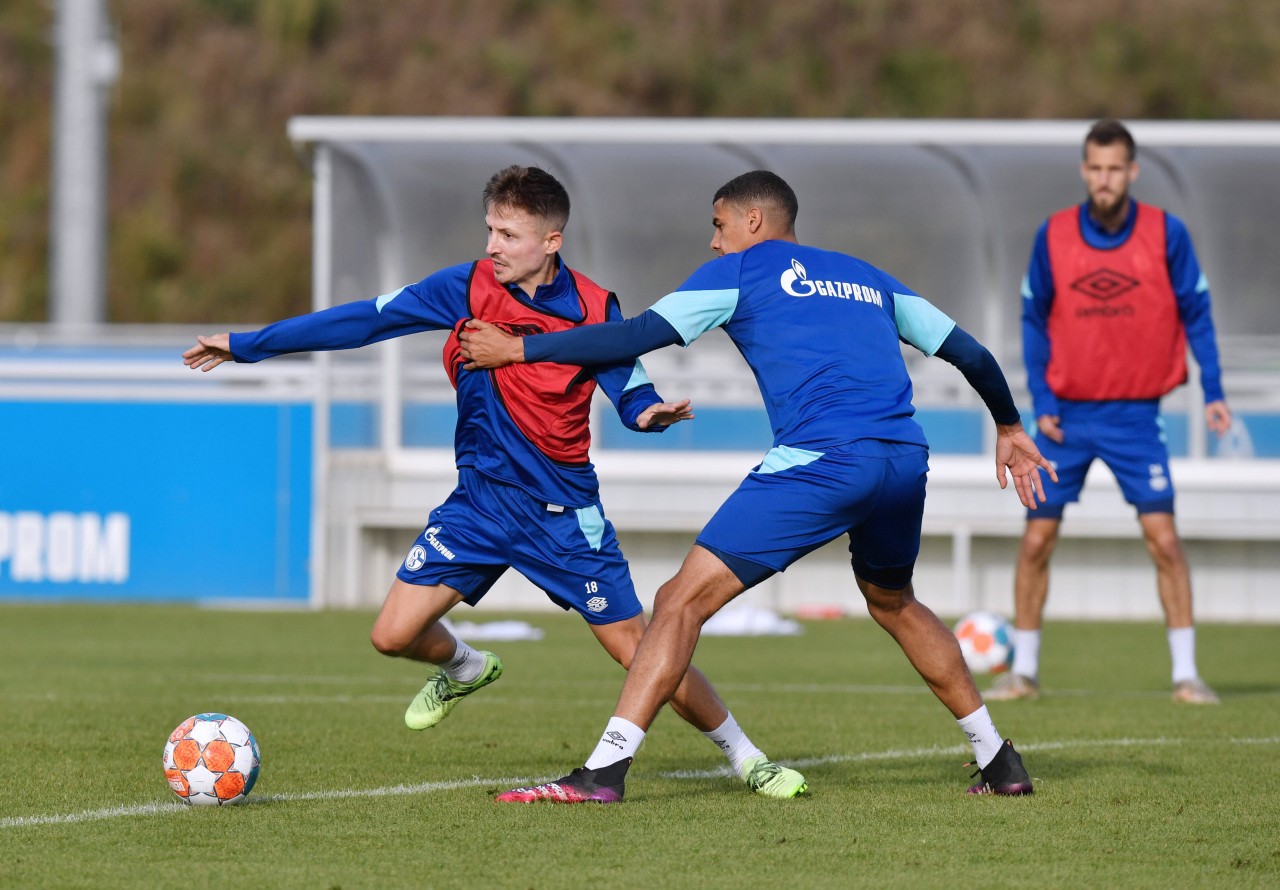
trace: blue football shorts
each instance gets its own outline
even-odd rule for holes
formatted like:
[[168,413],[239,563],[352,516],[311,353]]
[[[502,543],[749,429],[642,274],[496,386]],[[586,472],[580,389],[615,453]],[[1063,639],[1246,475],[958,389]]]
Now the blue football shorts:
[[499,482],[467,468],[460,468],[458,485],[445,502],[430,513],[428,525],[415,541],[396,575],[401,580],[414,585],[446,585],[462,594],[467,605],[475,606],[509,567],[542,589],[560,608],[577,610],[589,623],[605,625],[630,618],[643,611],[611,523],[605,518],[599,502],[580,509],[550,506],[517,487]]
[[867,440],[861,440],[820,453],[775,447],[728,498],[699,534],[697,543],[719,556],[749,588],[844,533],[848,535],[852,568],[859,578],[880,587],[899,590],[909,584],[919,551],[929,452],[922,446]]
[[1037,431],[1036,442],[1042,453],[1055,467],[1059,479],[1058,484],[1045,480],[1046,501],[1035,510],[1027,510],[1028,519],[1061,519],[1066,504],[1078,501],[1089,467],[1095,459],[1101,459],[1115,476],[1126,502],[1134,506],[1138,513],[1173,512],[1175,493],[1169,467],[1169,458],[1163,422],[1159,415],[1159,400],[1084,402],[1062,401],[1059,406],[1060,426],[1064,435],[1064,442],[1058,445]]

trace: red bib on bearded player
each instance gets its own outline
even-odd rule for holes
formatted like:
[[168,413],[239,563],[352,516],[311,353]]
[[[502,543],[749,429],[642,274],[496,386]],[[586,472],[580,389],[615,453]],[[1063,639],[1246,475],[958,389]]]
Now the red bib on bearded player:
[[1047,323],[1051,354],[1046,374],[1047,385],[1060,398],[1085,401],[1159,398],[1187,379],[1186,340],[1168,270],[1164,211],[1138,202],[1133,230],[1123,244],[1109,250],[1091,247],[1080,232],[1079,206],[1058,211],[1048,221],[1047,242],[1055,296]]
[[[587,464],[590,444],[589,420],[591,397],[597,385],[593,377],[577,365],[543,362],[528,364],[515,364],[481,373],[490,375],[501,403],[519,430],[541,451],[552,460],[568,464]],[[517,299],[494,277],[492,260],[485,259],[474,263],[468,284],[468,305],[470,315],[518,335],[552,332],[605,321],[611,294],[574,270],[570,270],[579,298],[581,317],[580,322],[541,312]],[[442,357],[452,385],[457,388],[458,376],[464,363],[457,334],[466,321],[456,324],[445,345]]]

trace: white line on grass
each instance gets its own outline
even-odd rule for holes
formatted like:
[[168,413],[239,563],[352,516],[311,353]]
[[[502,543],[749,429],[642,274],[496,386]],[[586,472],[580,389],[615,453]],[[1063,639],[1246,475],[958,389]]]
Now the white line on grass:
[[[491,784],[500,785],[510,784],[516,785],[525,780],[520,778],[487,778],[473,777],[472,779],[399,785],[368,789],[350,789],[255,796],[250,803],[286,802],[407,795],[418,794]],[[0,818],[0,828],[84,822],[126,816],[141,816],[159,813],[187,812],[196,809],[178,801],[103,808],[66,814]]]
[[[398,785],[367,789],[347,789],[260,796],[250,802],[287,802],[409,795],[488,785],[505,786],[529,782],[528,778],[490,778],[472,777],[471,779]],[[62,814],[0,818],[0,828],[17,828],[43,825],[76,823],[121,817],[174,813],[192,810],[186,805],[177,801],[105,808]],[[1257,745],[1280,745],[1280,737],[1212,739],[1156,738],[1089,739],[1023,744],[1019,749],[1026,752],[1102,747],[1152,747],[1190,743]],[[946,755],[963,756],[971,751],[967,746],[955,745],[868,752],[786,761],[787,765],[802,767],[836,763],[905,759]],[[686,779],[712,778],[732,775],[727,766],[711,770],[678,771],[658,773],[663,778]]]
[[[1155,747],[1200,742],[1260,745],[1280,743],[1280,737],[1215,739],[1187,739],[1158,737],[1143,739],[1124,738],[1118,739],[1087,739],[1053,742],[1018,744],[1019,752],[1029,752],[1104,747]],[[800,768],[841,763],[905,759],[939,756],[965,756],[973,754],[969,746],[961,744],[950,746],[939,746],[850,754],[827,755],[822,757],[786,761],[784,765]],[[728,766],[711,769],[667,772],[659,774],[665,778],[688,779],[712,778],[732,775]]]

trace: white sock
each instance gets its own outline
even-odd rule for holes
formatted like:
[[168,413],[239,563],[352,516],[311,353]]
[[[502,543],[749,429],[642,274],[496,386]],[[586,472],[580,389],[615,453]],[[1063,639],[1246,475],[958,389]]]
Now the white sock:
[[468,683],[477,679],[483,670],[485,663],[485,657],[479,652],[461,640],[456,640],[457,647],[454,657],[442,666],[444,673],[451,679],[461,683]]
[[743,763],[752,758],[763,756],[763,752],[752,743],[739,726],[730,712],[725,721],[717,729],[702,733],[721,749],[727,757],[734,772],[740,775]]
[[975,759],[979,767],[985,767],[994,759],[1003,744],[1003,740],[997,731],[985,705],[965,717],[956,721],[965,733],[973,748]]
[[1038,679],[1038,662],[1041,634],[1040,630],[1028,630],[1014,629],[1014,661],[1011,669],[1013,673],[1032,679]]
[[1195,653],[1195,627],[1171,628],[1167,630],[1168,641],[1172,662],[1172,680],[1174,684],[1187,680],[1195,680],[1198,676]]
[[638,751],[646,735],[645,731],[627,720],[615,716],[610,719],[602,736],[595,749],[584,765],[589,769],[597,769],[627,758],[633,758]]

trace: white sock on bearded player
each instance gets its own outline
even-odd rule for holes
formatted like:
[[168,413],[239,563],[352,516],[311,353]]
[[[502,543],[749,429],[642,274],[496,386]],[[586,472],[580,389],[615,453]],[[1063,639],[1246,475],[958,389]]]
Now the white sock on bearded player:
[[610,719],[604,732],[594,751],[585,763],[587,769],[598,769],[628,758],[633,758],[639,749],[646,735],[644,730],[624,719],[615,716]]
[[1026,630],[1014,629],[1014,660],[1012,665],[1011,672],[1034,680],[1038,679],[1038,665],[1041,635],[1040,630]]
[[975,760],[979,767],[984,768],[994,759],[1003,744],[1003,740],[997,731],[985,705],[957,722],[965,733],[973,748]]
[[1172,681],[1176,684],[1183,681],[1198,679],[1195,651],[1195,627],[1186,627],[1166,630],[1172,661]]

